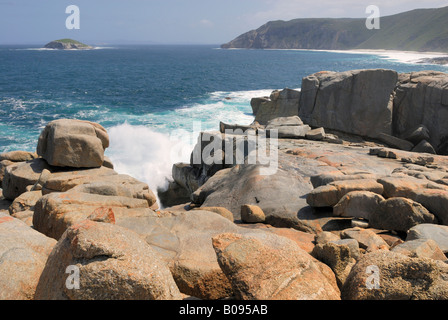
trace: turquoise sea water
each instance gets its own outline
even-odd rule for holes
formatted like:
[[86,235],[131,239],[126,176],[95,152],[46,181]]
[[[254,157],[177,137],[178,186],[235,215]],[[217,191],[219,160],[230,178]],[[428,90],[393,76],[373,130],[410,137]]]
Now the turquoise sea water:
[[[372,55],[311,51],[277,50],[221,50],[214,46],[118,46],[86,51],[68,51],[46,50],[30,46],[0,46],[0,152],[15,150],[34,151],[41,129],[51,120],[63,118],[76,118],[101,123],[109,132],[112,146],[105,152],[113,161],[117,171],[130,174],[147,182],[153,188],[162,185],[165,177],[170,174],[173,162],[187,160],[195,138],[193,131],[202,130],[216,130],[220,121],[244,124],[252,123],[250,99],[257,96],[269,95],[272,90],[286,88],[300,88],[302,77],[322,70],[337,71],[372,68],[394,69],[399,72],[406,72],[431,69],[448,72],[448,67],[432,65],[408,64],[388,60]],[[173,145],[179,146],[179,129],[182,129],[184,152],[173,152]]]

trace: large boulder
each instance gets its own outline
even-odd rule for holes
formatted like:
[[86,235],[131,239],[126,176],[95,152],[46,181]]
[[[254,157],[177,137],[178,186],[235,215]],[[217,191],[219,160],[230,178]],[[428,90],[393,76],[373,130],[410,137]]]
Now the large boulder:
[[237,299],[246,300],[340,300],[340,290],[336,287],[334,279],[328,279],[321,269],[320,263],[315,260],[307,253],[301,249],[293,241],[280,237],[272,238],[264,236],[246,236],[226,233],[213,238],[213,246],[216,252],[220,266],[230,281]]
[[398,75],[395,71],[379,69],[377,70],[356,70],[344,72],[321,72],[305,77],[302,81],[299,115],[304,122],[314,127],[322,127],[367,137],[376,138],[380,133],[392,134],[392,121],[394,89],[397,83]]
[[45,159],[51,166],[83,168],[102,167],[104,160],[104,151],[109,145],[109,138],[106,130],[100,125],[96,123],[86,121],[65,119],[49,122],[42,132],[39,138],[37,148],[37,154]]
[[333,209],[333,215],[338,216],[360,218],[368,220],[379,211],[379,204],[385,200],[382,196],[376,193],[371,192],[367,191],[354,191],[348,193],[344,196],[340,200]]
[[364,255],[353,268],[342,290],[342,298],[345,300],[448,300],[448,265],[443,262],[425,258],[413,258],[397,253],[384,250],[378,251]]
[[417,190],[412,198],[414,200],[421,204],[437,217],[439,223],[444,225],[448,225],[448,212],[446,209],[448,206],[448,190],[432,189],[423,189],[421,190]]
[[44,269],[47,259],[56,243],[54,239],[49,238],[26,225],[25,223],[6,214],[0,214],[0,300],[32,300],[41,274]]
[[439,154],[448,154],[448,143],[447,145],[448,129],[445,124],[448,118],[448,74],[434,71],[421,71],[401,75],[396,90],[396,95],[394,101],[394,132],[398,135],[406,136],[416,128],[422,125],[429,130],[429,138],[428,142],[433,146]]
[[[181,295],[167,266],[156,252],[140,237],[130,230],[111,224],[85,220],[69,228],[64,234],[57,244],[49,257],[36,290],[35,299],[40,300],[181,300]],[[70,283],[68,271],[78,270],[79,279],[75,279]],[[79,288],[67,286],[67,282],[74,286],[78,280]]]
[[380,203],[378,210],[373,214],[369,216],[369,225],[373,228],[406,232],[413,227],[420,224],[429,223],[437,223],[437,220],[434,215],[430,213],[427,209],[420,204],[412,200],[404,198],[390,198]]
[[414,148],[414,144],[406,140],[401,139],[391,135],[385,133],[381,133],[377,136],[378,140],[379,140],[388,145],[392,148],[395,148],[401,150],[410,151]]

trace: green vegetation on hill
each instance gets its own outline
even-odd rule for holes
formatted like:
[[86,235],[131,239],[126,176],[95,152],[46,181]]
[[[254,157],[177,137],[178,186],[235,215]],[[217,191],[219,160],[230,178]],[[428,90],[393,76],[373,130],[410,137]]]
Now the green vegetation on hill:
[[333,19],[327,18],[305,19],[297,19],[289,21],[271,21],[257,29],[246,33],[226,44],[222,45],[222,48],[284,49],[312,49],[335,50],[360,49],[380,49],[448,52],[448,7],[436,9],[420,9],[381,18],[381,30],[370,30],[365,26],[366,18],[354,19]]
[[75,40],[66,38],[66,39],[55,40],[45,45],[45,48],[54,49],[66,50],[79,49],[77,50],[84,49],[91,49],[92,47]]
[[64,39],[56,40],[53,42],[58,42],[68,44],[75,44],[79,46],[86,46],[87,48],[87,45],[75,40],[66,38]]

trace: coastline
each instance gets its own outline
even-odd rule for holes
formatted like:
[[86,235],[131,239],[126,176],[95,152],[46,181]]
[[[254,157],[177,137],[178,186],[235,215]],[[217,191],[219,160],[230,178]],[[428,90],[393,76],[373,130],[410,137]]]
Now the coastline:
[[[402,63],[415,64],[428,64],[448,66],[448,64],[442,64],[431,61],[434,59],[441,58],[448,58],[448,53],[438,52],[430,52],[408,51],[391,50],[383,49],[361,49],[339,50],[331,50],[309,49],[262,49],[265,50],[274,50],[297,51],[322,52],[344,53],[349,54],[357,54],[376,55],[381,57],[387,60],[391,60]],[[243,49],[230,49],[233,50],[245,50]]]

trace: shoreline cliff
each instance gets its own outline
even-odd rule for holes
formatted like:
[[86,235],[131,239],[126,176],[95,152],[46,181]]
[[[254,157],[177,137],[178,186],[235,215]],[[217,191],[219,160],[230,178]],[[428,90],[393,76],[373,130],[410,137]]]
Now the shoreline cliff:
[[257,29],[245,33],[220,47],[226,49],[234,48],[269,49],[307,49],[330,50],[373,49],[378,49],[408,51],[422,51],[443,52],[448,53],[448,33],[445,27],[445,22],[448,18],[448,7],[432,9],[419,9],[380,18],[380,29],[367,29],[366,24],[366,18],[343,18],[337,19],[321,18],[296,19],[289,21],[271,21]]

